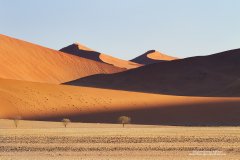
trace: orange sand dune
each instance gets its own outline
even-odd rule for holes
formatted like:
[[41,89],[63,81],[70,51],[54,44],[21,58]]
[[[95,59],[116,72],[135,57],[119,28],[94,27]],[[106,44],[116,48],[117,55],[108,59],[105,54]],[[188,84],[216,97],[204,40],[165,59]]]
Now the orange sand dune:
[[50,49],[33,44],[20,40],[19,40],[2,35],[0,35],[0,77],[2,78],[22,80],[38,82],[57,83],[61,83],[65,82],[86,76],[95,74],[104,73],[112,73],[122,71],[123,69],[89,60],[80,57],[74,56]]
[[169,61],[173,60],[178,59],[178,58],[170,56],[167,55],[154,50],[150,50],[145,53],[131,60],[133,62],[146,65],[149,64],[165,61]]
[[240,125],[240,98],[218,98],[196,97],[174,96],[133,92],[83,87],[76,87],[64,85],[38,83],[9,80],[0,79],[0,118],[12,118],[20,115],[23,119],[42,120],[59,120],[64,117],[70,118],[75,121],[90,122],[108,122],[115,123],[118,116],[123,115],[132,116],[133,123],[154,124],[183,125]]
[[82,78],[82,79],[67,83],[72,85],[89,86],[103,88],[108,88],[124,90],[156,93],[172,95],[199,96],[217,96],[232,97],[236,96],[240,97],[240,49],[236,49],[207,56],[195,57],[171,61],[152,64],[120,73],[118,73],[107,75],[96,75]]
[[91,49],[85,46],[80,44],[81,43],[75,43],[73,44],[68,46],[61,49],[60,50],[60,51],[74,55],[85,58],[100,62],[101,62],[112,65],[117,67],[129,69],[136,68],[142,65],[129,61],[124,60],[113,57],[105,54],[94,51]]

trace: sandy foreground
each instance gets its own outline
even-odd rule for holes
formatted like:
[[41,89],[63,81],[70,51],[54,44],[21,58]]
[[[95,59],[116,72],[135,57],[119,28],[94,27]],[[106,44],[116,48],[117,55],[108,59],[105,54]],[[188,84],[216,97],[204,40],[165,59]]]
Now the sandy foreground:
[[240,127],[186,127],[164,126],[138,125],[128,125],[124,128],[119,124],[76,123],[70,123],[66,129],[61,122],[19,121],[19,127],[16,129],[12,120],[0,120],[0,160],[31,160],[38,159],[51,160],[55,159],[59,160],[74,159],[127,159],[178,159],[182,160],[189,159],[215,159],[219,160],[224,159],[240,159]]

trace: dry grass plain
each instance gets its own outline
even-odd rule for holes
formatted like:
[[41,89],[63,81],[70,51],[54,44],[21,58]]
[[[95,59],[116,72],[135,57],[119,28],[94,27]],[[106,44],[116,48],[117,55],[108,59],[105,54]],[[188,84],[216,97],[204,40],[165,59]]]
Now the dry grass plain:
[[124,128],[119,124],[76,123],[70,123],[66,129],[61,122],[19,121],[19,127],[16,129],[12,120],[0,120],[0,160],[35,160],[33,159],[50,160],[91,159],[159,159],[183,160],[190,159],[217,159],[215,160],[230,159],[235,160],[240,159],[240,127],[187,127],[165,126],[137,125],[128,125]]

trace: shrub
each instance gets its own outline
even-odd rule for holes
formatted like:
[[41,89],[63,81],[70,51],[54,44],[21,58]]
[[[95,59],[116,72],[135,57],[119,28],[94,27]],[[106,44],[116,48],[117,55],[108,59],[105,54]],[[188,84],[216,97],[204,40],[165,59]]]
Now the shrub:
[[66,128],[69,123],[71,123],[70,119],[66,118],[65,118],[63,119],[62,120],[63,124],[65,128]]
[[16,128],[18,127],[19,123],[19,122],[21,119],[21,117],[19,116],[17,116],[13,118],[14,124]]
[[126,116],[121,116],[118,118],[119,124],[120,122],[123,126],[124,128],[125,124],[127,124],[131,123],[131,118]]

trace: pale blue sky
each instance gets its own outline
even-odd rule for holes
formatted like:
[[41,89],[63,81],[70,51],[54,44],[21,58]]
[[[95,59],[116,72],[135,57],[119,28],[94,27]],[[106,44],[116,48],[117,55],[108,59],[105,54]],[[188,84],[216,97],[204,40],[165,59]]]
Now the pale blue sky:
[[106,53],[110,55],[125,59],[131,59],[151,49],[155,49],[176,57],[184,57],[210,54],[231,49],[240,48],[240,0],[0,0],[0,33],[42,45],[54,49],[58,49],[77,41],[95,50]]

